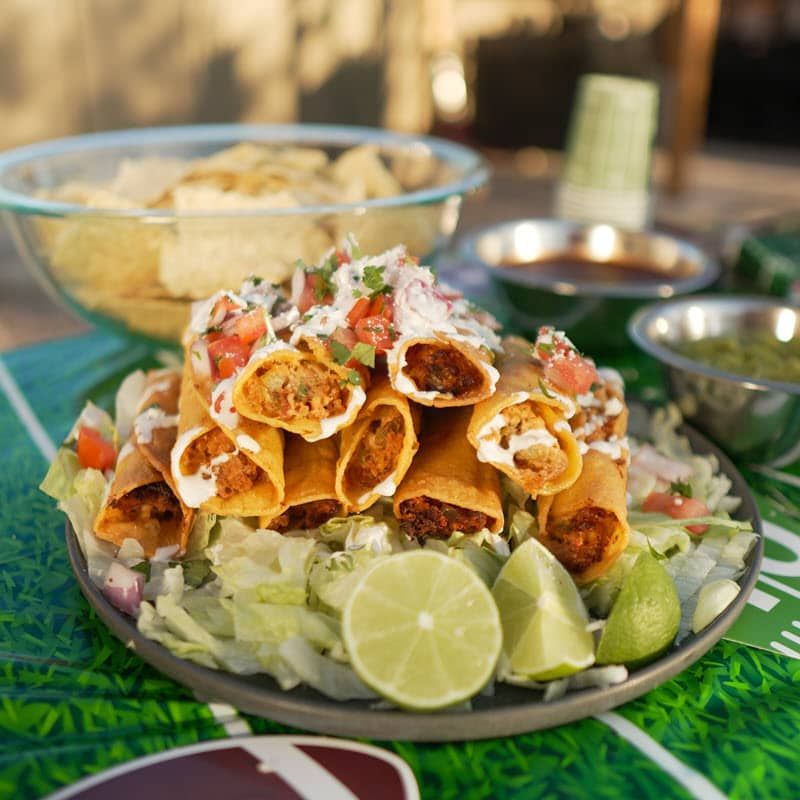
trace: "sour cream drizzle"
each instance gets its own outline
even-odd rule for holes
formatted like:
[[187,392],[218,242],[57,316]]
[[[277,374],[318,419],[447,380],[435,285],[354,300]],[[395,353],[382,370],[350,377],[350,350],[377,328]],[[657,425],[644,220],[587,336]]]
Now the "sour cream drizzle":
[[500,442],[500,431],[508,423],[503,414],[499,413],[483,426],[478,433],[479,446],[477,450],[477,456],[480,461],[487,463],[505,464],[511,467],[515,467],[514,458],[516,454],[533,446],[558,447],[558,440],[545,428],[532,428],[521,434],[513,434],[509,437],[507,446],[503,447]]
[[315,442],[329,437],[348,424],[354,418],[358,411],[364,403],[366,398],[366,394],[361,386],[355,386],[352,391],[350,399],[346,408],[341,414],[320,420],[320,431],[317,435],[303,437],[310,442]]
[[396,480],[396,472],[394,472],[358,499],[358,504],[365,503],[371,497],[375,495],[386,497],[393,497],[397,489]]
[[174,427],[178,425],[178,415],[167,415],[162,408],[150,408],[136,416],[134,423],[134,436],[137,442],[145,444],[152,442],[153,431],[158,428],[163,428]]
[[197,508],[217,494],[217,472],[216,468],[229,460],[239,453],[238,448],[231,452],[222,453],[214,457],[206,464],[201,465],[196,473],[189,475],[183,473],[181,467],[181,458],[188,447],[197,437],[205,432],[204,428],[198,426],[185,431],[177,440],[171,454],[171,471],[178,493],[183,501],[188,507]]
[[211,402],[209,412],[211,417],[216,421],[225,427],[233,429],[239,425],[240,418],[238,413],[235,409],[232,396],[234,384],[238,375],[235,375],[228,378],[221,380],[213,390],[211,396]]
[[254,453],[260,452],[261,448],[258,442],[253,438],[246,434],[238,434],[236,437],[236,443],[238,448]]

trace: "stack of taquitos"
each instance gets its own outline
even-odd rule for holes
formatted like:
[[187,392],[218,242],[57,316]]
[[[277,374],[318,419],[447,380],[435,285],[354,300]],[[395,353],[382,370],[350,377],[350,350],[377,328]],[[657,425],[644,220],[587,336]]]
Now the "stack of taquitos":
[[150,557],[160,548],[175,546],[179,552],[184,552],[195,514],[178,496],[170,471],[170,453],[177,435],[177,415],[180,373],[162,371],[149,372],[130,440],[121,448],[109,493],[95,521],[94,532],[100,538],[120,545],[128,537],[140,542],[146,556]]

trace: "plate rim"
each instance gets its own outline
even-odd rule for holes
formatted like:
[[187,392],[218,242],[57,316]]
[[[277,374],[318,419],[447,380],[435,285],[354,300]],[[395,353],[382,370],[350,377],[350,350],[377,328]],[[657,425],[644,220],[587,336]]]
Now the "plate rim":
[[[303,686],[316,697],[297,697],[297,690],[282,691],[269,675],[247,676],[215,670],[182,659],[138,631],[135,622],[111,605],[91,579],[76,536],[68,520],[64,528],[69,561],[82,593],[111,632],[152,667],[193,691],[200,702],[227,702],[241,711],[304,730],[322,734],[368,738],[380,741],[395,740],[423,742],[465,741],[510,736],[553,727],[602,713],[640,696],[662,684],[698,660],[720,640],[742,612],[759,576],[764,548],[763,522],[754,497],[739,469],[721,449],[689,425],[682,422],[677,432],[688,437],[693,449],[703,454],[712,454],[719,460],[720,470],[732,480],[732,491],[742,499],[737,514],[748,517],[758,537],[748,556],[748,568],[739,581],[741,589],[734,601],[700,634],[693,634],[653,663],[631,673],[623,683],[604,688],[595,687],[573,691],[554,701],[544,702],[540,693],[531,694],[531,701],[519,705],[472,709],[468,712],[442,711],[425,713],[357,707],[350,702],[332,700]],[[263,680],[267,685],[254,685],[253,678]],[[630,407],[642,404],[629,400]]]

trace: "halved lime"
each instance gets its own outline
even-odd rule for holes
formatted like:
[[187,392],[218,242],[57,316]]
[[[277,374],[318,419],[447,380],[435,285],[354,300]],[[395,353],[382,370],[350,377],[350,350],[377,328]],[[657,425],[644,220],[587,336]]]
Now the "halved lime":
[[366,573],[352,593],[344,609],[342,630],[344,642],[354,670],[364,682],[393,703],[413,710],[434,710],[466,700],[479,691],[490,679],[499,657],[502,636],[497,609],[488,589],[478,576],[461,562],[434,551],[419,550],[405,552],[380,561]]
[[514,551],[500,572],[492,590],[500,615],[503,631],[503,649],[512,672],[530,679],[543,681],[564,677],[591,666],[594,661],[594,638],[587,628],[589,621],[587,612],[574,581],[553,554],[535,539],[529,539]]
[[640,666],[658,657],[669,647],[678,632],[681,615],[680,602],[671,577],[655,557],[648,552],[642,552],[623,581],[620,591],[608,618],[598,645],[597,662],[601,664],[623,664],[630,667]]

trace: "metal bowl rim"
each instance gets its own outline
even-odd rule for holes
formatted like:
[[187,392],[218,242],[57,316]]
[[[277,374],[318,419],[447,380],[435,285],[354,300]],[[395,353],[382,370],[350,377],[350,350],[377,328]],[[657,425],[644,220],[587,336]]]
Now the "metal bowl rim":
[[[656,299],[671,295],[688,294],[708,287],[718,278],[720,271],[719,263],[697,246],[688,241],[662,231],[637,231],[629,230],[607,223],[580,223],[554,217],[531,217],[506,221],[485,227],[466,237],[461,243],[461,252],[469,261],[478,265],[490,275],[518,286],[549,291],[559,296],[598,296],[613,299]],[[624,235],[653,239],[658,238],[669,239],[678,245],[681,251],[693,260],[699,267],[698,273],[688,278],[672,281],[666,280],[651,284],[621,284],[593,281],[560,280],[555,278],[541,278],[534,273],[522,271],[515,267],[505,268],[494,265],[482,259],[477,250],[477,244],[486,235],[513,228],[522,224],[531,224],[546,227],[560,226],[576,232],[605,224]]]
[[[170,126],[98,132],[40,142],[0,153],[0,210],[19,214],[55,217],[84,216],[133,219],[151,223],[165,223],[180,219],[291,217],[346,213],[365,213],[372,209],[434,204],[475,190],[487,183],[491,173],[488,163],[481,154],[469,147],[437,137],[396,132],[362,126],[311,124],[212,124],[204,125]],[[454,165],[461,173],[460,177],[443,185],[409,192],[394,196],[349,203],[308,205],[285,209],[255,209],[181,212],[171,209],[120,209],[94,208],[79,204],[45,200],[9,189],[3,184],[9,169],[27,164],[34,165],[38,159],[72,153],[89,153],[115,147],[153,144],[206,143],[225,142],[230,140],[354,146],[364,144],[400,148],[423,145],[441,162]]]
[[727,371],[687,358],[649,336],[646,331],[650,322],[667,308],[688,304],[695,305],[741,305],[750,308],[787,308],[800,314],[800,306],[795,306],[790,303],[754,295],[728,296],[706,295],[695,295],[685,298],[675,298],[650,304],[636,311],[627,324],[628,335],[635,344],[648,355],[673,368],[707,378],[711,378],[754,391],[765,392],[771,391],[800,396],[800,384],[766,379],[754,379]]

